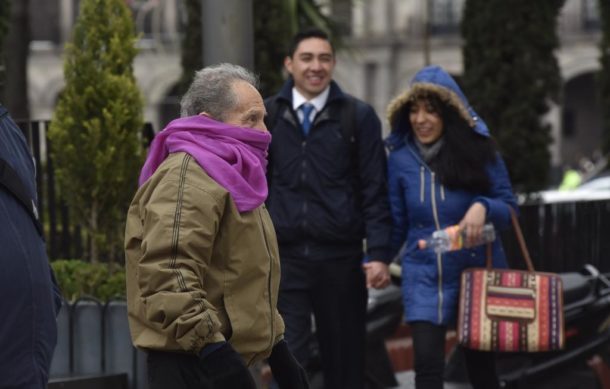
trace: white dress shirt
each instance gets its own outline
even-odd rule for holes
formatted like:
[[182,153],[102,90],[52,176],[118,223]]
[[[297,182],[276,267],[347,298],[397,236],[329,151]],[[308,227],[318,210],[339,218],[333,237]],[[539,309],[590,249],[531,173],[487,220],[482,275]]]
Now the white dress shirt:
[[299,107],[303,104],[307,102],[315,106],[310,115],[310,122],[313,123],[316,114],[321,111],[326,104],[329,94],[330,89],[330,85],[321,92],[321,93],[311,100],[307,100],[303,95],[302,96],[294,86],[292,89],[292,94],[293,108],[298,116],[299,122],[303,122],[303,114]]

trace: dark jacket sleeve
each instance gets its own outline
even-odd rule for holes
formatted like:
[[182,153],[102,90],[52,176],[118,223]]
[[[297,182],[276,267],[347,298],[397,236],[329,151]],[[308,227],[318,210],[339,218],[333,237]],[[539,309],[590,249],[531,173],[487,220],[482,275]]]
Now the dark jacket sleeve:
[[361,203],[366,233],[367,253],[371,260],[380,260],[386,262],[390,262],[389,249],[389,244],[391,225],[387,188],[387,160],[381,134],[381,123],[371,106],[362,103],[357,112],[358,135],[357,137],[359,178]]
[[395,157],[396,154],[390,153],[388,160],[388,175],[389,197],[392,221],[393,226],[390,241],[390,247],[389,254],[392,258],[398,254],[405,241],[408,228],[408,211],[404,199],[404,190],[399,176],[399,165]]

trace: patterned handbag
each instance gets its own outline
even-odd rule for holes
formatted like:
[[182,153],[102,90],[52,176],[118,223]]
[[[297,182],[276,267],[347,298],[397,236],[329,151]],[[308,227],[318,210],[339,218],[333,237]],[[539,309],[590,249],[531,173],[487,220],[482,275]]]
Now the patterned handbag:
[[468,348],[488,351],[511,352],[536,352],[562,349],[564,345],[564,323],[562,282],[559,276],[551,273],[535,272],[516,216],[511,208],[511,219],[528,271],[492,268],[491,243],[487,247],[487,261],[486,268],[477,268],[467,269],[462,273],[457,332],[459,344]]

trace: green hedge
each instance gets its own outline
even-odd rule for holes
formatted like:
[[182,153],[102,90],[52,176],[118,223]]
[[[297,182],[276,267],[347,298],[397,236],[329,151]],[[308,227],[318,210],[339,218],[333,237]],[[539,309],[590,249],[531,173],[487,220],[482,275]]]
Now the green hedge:
[[96,298],[105,302],[112,298],[121,298],[125,296],[125,269],[115,264],[111,266],[105,263],[91,263],[73,259],[69,260],[62,259],[51,262],[52,267],[63,295],[66,300],[72,302],[80,297],[88,296]]

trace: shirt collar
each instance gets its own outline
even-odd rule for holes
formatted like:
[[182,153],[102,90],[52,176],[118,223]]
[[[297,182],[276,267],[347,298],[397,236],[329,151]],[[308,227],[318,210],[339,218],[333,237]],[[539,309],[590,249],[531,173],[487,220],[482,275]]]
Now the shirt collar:
[[308,102],[315,106],[315,112],[320,112],[326,104],[329,95],[330,89],[330,84],[318,95],[314,98],[308,101],[303,95],[302,96],[294,86],[292,89],[292,99],[293,109],[296,111],[303,103]]

